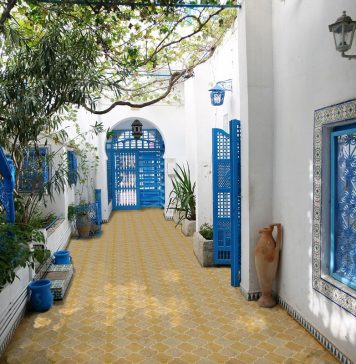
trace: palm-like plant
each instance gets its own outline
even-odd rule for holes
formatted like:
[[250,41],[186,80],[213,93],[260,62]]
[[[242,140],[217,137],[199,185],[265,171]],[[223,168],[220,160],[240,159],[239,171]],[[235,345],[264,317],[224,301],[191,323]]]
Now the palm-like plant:
[[170,199],[169,200],[168,209],[174,209],[174,210],[182,213],[179,219],[178,224],[185,218],[191,220],[196,220],[196,205],[195,192],[196,182],[192,183],[191,181],[189,164],[187,162],[187,169],[184,165],[182,166],[177,164],[177,168],[174,171],[175,175],[172,181],[173,188],[169,195]]

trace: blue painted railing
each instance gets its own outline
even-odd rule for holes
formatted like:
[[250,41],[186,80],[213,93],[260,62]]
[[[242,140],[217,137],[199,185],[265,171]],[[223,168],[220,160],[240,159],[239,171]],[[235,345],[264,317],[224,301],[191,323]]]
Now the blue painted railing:
[[0,203],[4,206],[6,217],[6,223],[15,223],[15,214],[14,199],[13,192],[15,184],[15,171],[10,157],[6,157],[1,147],[0,148],[0,174],[3,178],[2,182],[0,179]]

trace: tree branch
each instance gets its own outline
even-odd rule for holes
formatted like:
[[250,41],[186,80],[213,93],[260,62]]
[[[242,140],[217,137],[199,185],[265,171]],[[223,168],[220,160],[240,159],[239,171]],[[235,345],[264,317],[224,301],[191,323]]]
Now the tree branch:
[[6,7],[0,17],[0,30],[3,34],[4,30],[4,25],[7,19],[8,20],[11,16],[11,11],[15,6],[17,4],[17,0],[8,0]]

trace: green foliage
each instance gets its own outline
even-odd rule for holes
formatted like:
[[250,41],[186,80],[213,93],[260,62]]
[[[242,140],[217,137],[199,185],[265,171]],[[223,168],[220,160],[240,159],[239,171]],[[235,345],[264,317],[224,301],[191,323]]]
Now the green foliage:
[[199,233],[207,240],[212,240],[213,238],[213,229],[212,225],[208,223],[205,223],[200,226]]
[[196,220],[196,207],[195,192],[196,182],[192,183],[191,181],[189,164],[187,162],[187,168],[178,164],[176,169],[174,169],[175,176],[172,180],[172,191],[170,192],[169,199],[168,209],[172,209],[179,212],[183,213],[178,223],[178,224],[185,218],[192,220]]
[[28,266],[33,268],[35,260],[42,263],[50,256],[50,252],[47,250],[41,250],[33,249],[29,246],[32,241],[43,242],[45,241],[43,234],[29,225],[22,225],[0,224],[0,292],[6,284],[13,282],[16,277],[16,269],[19,267],[24,267]]
[[72,204],[68,206],[68,218],[70,221],[74,221],[79,217],[88,215],[89,211],[89,204],[84,201],[81,201],[78,205]]

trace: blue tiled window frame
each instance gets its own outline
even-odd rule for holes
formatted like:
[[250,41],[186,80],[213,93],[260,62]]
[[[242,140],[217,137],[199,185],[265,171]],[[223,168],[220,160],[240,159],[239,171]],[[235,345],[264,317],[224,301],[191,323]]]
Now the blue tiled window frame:
[[356,290],[350,287],[333,276],[330,266],[330,251],[333,249],[331,239],[331,179],[331,133],[342,130],[356,123],[356,99],[343,102],[338,104],[325,107],[315,111],[314,116],[313,159],[313,216],[312,231],[313,235],[312,240],[312,283],[313,289],[356,317]]
[[[351,280],[344,277],[337,272],[336,271],[335,263],[336,255],[336,243],[337,221],[338,198],[337,197],[337,183],[338,177],[337,172],[338,156],[337,141],[337,137],[348,134],[352,133],[356,133],[356,122],[351,124],[334,128],[330,134],[330,177],[331,175],[330,184],[330,195],[331,195],[330,212],[330,275],[339,281],[351,288],[356,290],[356,277]],[[355,243],[355,250],[356,248],[356,241]]]

